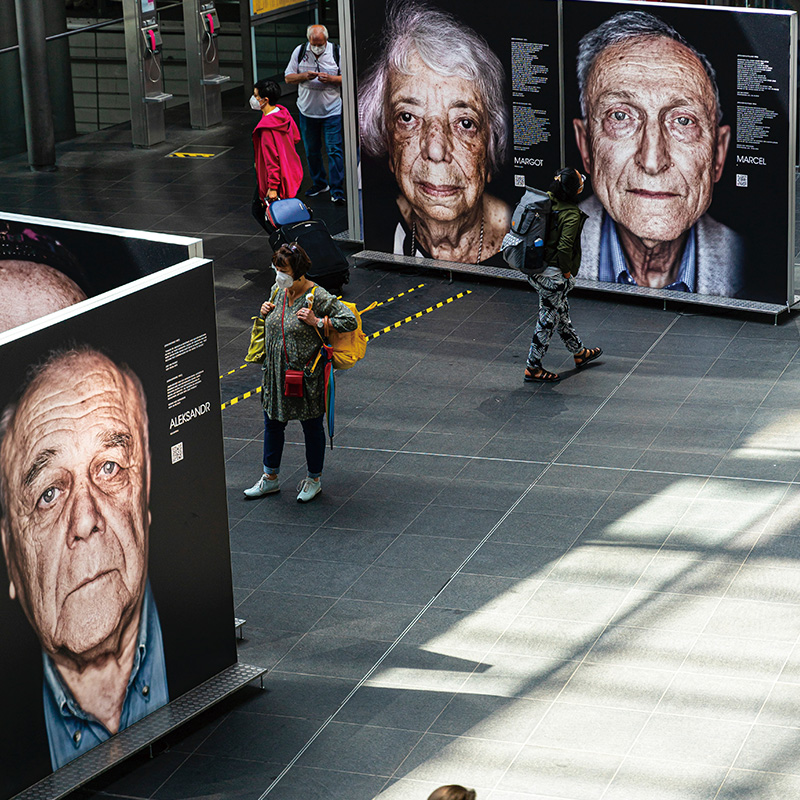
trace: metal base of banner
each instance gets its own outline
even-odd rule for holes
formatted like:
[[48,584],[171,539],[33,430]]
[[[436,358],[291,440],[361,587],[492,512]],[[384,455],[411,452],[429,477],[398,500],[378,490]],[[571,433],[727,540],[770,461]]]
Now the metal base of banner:
[[[731,298],[603,282],[590,280],[578,277],[576,283],[578,288],[610,293],[638,296],[663,301],[665,309],[667,301],[684,303],[771,315],[776,317],[782,313],[790,311],[796,303],[783,305]],[[514,269],[445,261],[427,258],[403,256],[368,250],[363,250],[354,254],[353,258],[358,262],[372,261],[406,267],[416,267],[451,272],[457,272],[516,281],[527,282],[526,276]]]
[[141,720],[62,768],[15,796],[14,800],[58,800],[127,758],[146,748],[165,735],[259,677],[263,689],[263,675],[267,672],[266,668],[237,663],[204,683]]
[[332,235],[332,238],[336,241],[355,246],[363,247],[363,241],[358,239],[351,238],[349,230],[346,230]]

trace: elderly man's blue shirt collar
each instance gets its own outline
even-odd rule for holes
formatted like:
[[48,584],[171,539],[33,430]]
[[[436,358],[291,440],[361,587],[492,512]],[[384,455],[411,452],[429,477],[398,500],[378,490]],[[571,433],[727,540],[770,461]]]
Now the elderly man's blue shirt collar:
[[[101,722],[81,708],[66,685],[49,655],[43,652],[44,679],[43,686],[44,712],[52,766],[54,771],[109,738],[111,734]],[[120,731],[168,702],[168,689],[162,637],[159,618],[150,586],[148,581],[143,601],[136,649],[119,725]]]
[[[604,212],[601,231],[598,279],[602,281],[632,285],[637,285],[629,271],[628,266],[615,224],[609,215]],[[692,225],[684,248],[676,280],[664,288],[675,291],[696,292],[696,228]]]

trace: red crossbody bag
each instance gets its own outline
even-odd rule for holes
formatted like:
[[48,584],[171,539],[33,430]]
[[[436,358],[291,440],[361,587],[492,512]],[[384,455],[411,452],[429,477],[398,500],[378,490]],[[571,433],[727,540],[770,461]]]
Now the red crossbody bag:
[[284,324],[286,305],[286,292],[284,292],[281,326],[283,342],[283,346],[287,368],[285,373],[284,388],[284,395],[287,397],[303,397],[303,382],[304,374],[303,370],[289,369],[289,361],[285,338]]

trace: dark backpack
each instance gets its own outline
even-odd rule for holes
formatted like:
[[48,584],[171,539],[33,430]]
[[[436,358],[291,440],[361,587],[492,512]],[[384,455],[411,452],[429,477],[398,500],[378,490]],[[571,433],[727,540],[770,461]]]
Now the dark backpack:
[[549,219],[551,215],[551,200],[548,193],[526,186],[525,192],[515,208],[511,219],[511,230],[505,236],[501,245],[501,252],[506,263],[527,275],[541,274],[546,266],[544,259],[545,244],[547,237]]
[[[340,47],[337,43],[332,43],[333,57],[338,69],[338,74],[341,75],[340,56]],[[298,69],[304,58],[308,49],[309,42],[305,41],[301,46],[298,58]]]

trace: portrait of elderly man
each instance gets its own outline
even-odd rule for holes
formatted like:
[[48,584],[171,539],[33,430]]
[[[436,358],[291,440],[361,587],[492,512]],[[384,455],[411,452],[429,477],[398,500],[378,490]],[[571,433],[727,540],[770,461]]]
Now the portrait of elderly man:
[[28,225],[2,221],[0,225],[0,332],[7,330],[84,300],[87,296],[80,284],[83,280],[82,270],[73,256],[60,242]]
[[720,296],[736,296],[742,287],[742,244],[736,233],[707,215],[715,185],[721,178],[731,137],[730,126],[723,124],[715,71],[706,56],[696,50],[674,28],[652,14],[639,10],[620,12],[584,36],[579,43],[577,72],[582,118],[573,120],[576,138],[586,172],[590,174],[594,195],[580,206],[589,216],[583,236],[585,277],[596,280]]
[[505,159],[508,135],[503,66],[481,36],[447,12],[413,0],[390,6],[377,58],[359,83],[359,110],[361,141],[364,152],[376,158],[387,157],[399,191],[396,201],[399,214],[392,238],[385,246],[392,253],[467,263],[481,263],[497,253],[509,227],[511,210],[505,202],[485,191]]
[[149,526],[150,460],[146,399],[140,381],[130,369],[87,347],[56,352],[31,371],[17,401],[6,406],[0,421],[0,531],[11,600],[19,603],[42,646],[44,719],[52,768],[57,769],[169,701],[161,626],[147,575]]

